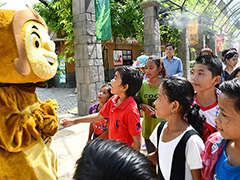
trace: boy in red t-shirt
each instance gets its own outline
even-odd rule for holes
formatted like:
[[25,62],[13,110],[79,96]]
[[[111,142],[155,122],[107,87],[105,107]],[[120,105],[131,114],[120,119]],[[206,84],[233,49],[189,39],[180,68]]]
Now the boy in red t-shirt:
[[196,92],[194,103],[195,104],[197,103],[200,107],[200,114],[205,116],[206,118],[205,127],[204,132],[202,137],[204,141],[205,142],[208,136],[217,131],[216,128],[216,124],[214,121],[216,118],[218,111],[219,113],[218,98],[220,91],[214,87],[219,83],[221,79],[222,65],[219,59],[215,56],[205,55],[207,56],[200,56],[197,58],[191,71],[191,82]]
[[133,97],[138,92],[141,87],[142,83],[142,76],[139,71],[131,67],[124,66],[116,69],[114,78],[111,81],[112,88],[111,91],[115,95],[111,98],[108,101],[102,108],[99,113],[97,113],[85,116],[72,119],[64,119],[60,120],[60,125],[64,127],[75,124],[83,122],[94,122],[99,121],[105,118],[108,118],[109,138],[114,140],[121,141],[132,147],[136,150],[140,151],[141,141],[141,131],[140,116],[139,111]]

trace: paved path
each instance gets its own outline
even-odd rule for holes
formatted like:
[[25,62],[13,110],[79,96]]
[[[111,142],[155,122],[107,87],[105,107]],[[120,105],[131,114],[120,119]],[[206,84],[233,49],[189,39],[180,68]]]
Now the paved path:
[[74,93],[75,89],[76,88],[37,88],[36,91],[37,94],[39,99],[42,101],[46,101],[48,99],[53,99],[57,100],[58,104],[58,113],[63,113],[77,106],[77,94]]

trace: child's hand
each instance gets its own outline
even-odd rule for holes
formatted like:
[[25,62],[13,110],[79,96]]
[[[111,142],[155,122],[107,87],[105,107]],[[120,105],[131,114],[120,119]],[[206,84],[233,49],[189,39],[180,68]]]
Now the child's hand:
[[74,119],[70,119],[66,118],[68,119],[64,118],[66,119],[61,119],[60,121],[60,125],[64,127],[68,126],[69,125],[73,125],[74,123]]
[[142,104],[142,109],[145,113],[147,116],[154,116],[155,114],[155,109],[152,107],[148,105],[144,104]]

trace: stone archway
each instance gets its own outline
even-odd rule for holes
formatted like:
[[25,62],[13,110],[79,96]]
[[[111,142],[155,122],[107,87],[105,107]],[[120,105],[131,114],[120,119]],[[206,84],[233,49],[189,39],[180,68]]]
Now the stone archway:
[[96,40],[96,34],[95,11],[94,0],[73,0],[72,3],[74,29],[75,60],[76,80],[77,89],[78,109],[78,115],[84,115],[88,114],[88,110],[91,105],[97,101],[97,93],[98,91],[104,83],[104,70],[102,57],[101,42]]

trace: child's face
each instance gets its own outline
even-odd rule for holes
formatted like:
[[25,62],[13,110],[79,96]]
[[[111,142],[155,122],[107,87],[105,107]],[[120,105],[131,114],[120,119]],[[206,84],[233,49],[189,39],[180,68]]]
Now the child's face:
[[190,79],[195,91],[200,92],[212,89],[218,82],[217,75],[216,77],[212,77],[212,73],[207,67],[207,65],[199,64],[194,64],[194,65],[191,71],[191,75]]
[[147,78],[151,79],[157,76],[159,76],[159,72],[161,71],[160,67],[157,67],[157,64],[152,60],[147,60],[145,64],[145,73],[147,77]]
[[100,104],[101,103],[105,104],[108,100],[110,96],[110,94],[107,87],[103,87],[103,89],[102,87],[99,93],[98,92],[97,99]]
[[229,67],[234,68],[238,62],[238,57],[233,57],[229,59],[226,59],[226,66],[231,66]]
[[239,78],[240,76],[240,72],[239,70],[237,74],[236,74],[235,78]]
[[112,85],[111,92],[113,94],[119,95],[122,94],[124,92],[123,89],[124,87],[120,84],[122,84],[122,79],[119,72],[117,71],[116,70],[114,78],[111,80],[111,87]]
[[171,104],[168,99],[164,92],[162,87],[160,85],[158,92],[157,98],[154,102],[155,108],[155,114],[157,118],[163,118],[167,119],[167,118],[171,113]]
[[217,118],[217,127],[223,137],[223,138],[228,139],[234,140],[235,139],[240,139],[240,112],[237,112],[234,107],[234,104],[233,100],[228,97],[223,93],[222,92],[219,96],[219,104],[220,112]]

